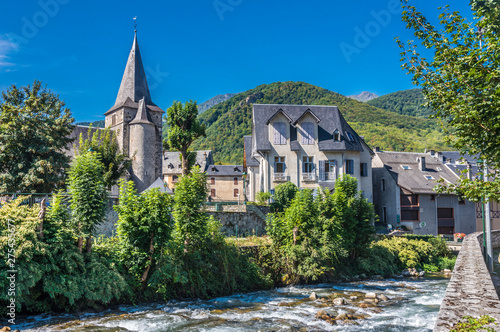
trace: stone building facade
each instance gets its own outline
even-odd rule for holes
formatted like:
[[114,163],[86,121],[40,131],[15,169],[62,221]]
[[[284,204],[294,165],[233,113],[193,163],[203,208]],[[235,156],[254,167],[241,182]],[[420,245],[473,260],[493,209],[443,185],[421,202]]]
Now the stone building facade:
[[426,153],[384,152],[375,149],[375,156],[373,160],[373,176],[374,204],[381,223],[385,225],[389,224],[394,227],[405,226],[417,234],[443,235],[452,238],[454,233],[460,232],[468,234],[476,231],[475,204],[456,195],[444,194],[438,194],[435,190],[439,178],[449,183],[454,183],[458,180],[458,176],[437,158]]
[[373,153],[363,140],[349,125],[336,106],[278,105],[269,105],[253,104],[253,118],[252,135],[244,138],[245,148],[244,161],[247,172],[248,185],[246,189],[247,200],[254,201],[258,192],[272,192],[277,184],[289,181],[301,188],[315,189],[321,186],[333,189],[336,180],[344,174],[348,174],[358,179],[358,188],[369,201],[373,201],[371,160]]

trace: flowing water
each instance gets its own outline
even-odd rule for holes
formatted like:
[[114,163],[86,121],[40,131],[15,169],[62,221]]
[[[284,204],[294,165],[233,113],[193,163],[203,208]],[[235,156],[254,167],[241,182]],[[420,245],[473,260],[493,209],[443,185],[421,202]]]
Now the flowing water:
[[[170,301],[166,303],[135,306],[124,306],[96,314],[64,315],[55,316],[43,315],[28,317],[21,325],[15,326],[22,331],[97,331],[101,332],[136,331],[144,332],[179,331],[412,331],[432,331],[446,287],[449,279],[437,278],[423,279],[396,279],[374,280],[336,284],[325,284],[310,286],[297,286],[230,296],[204,301]],[[336,326],[316,317],[318,310],[324,310],[332,317],[342,313],[354,315],[356,319],[346,321],[336,320]],[[371,308],[361,304],[368,292],[384,294],[389,300],[380,302]],[[348,302],[344,305],[334,305],[331,299],[336,297],[343,297]],[[320,299],[313,301],[308,299],[312,292],[316,292]]]

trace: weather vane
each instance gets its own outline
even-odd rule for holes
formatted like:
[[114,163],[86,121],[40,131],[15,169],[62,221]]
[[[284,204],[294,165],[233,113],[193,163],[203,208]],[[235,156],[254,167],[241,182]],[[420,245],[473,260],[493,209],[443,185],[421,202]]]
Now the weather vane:
[[137,17],[136,15],[133,19],[134,23],[134,31],[137,32]]

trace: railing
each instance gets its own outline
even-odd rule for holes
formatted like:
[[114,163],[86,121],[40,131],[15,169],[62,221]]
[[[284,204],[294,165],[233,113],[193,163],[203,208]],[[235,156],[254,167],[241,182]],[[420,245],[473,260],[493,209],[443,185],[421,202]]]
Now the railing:
[[317,179],[316,174],[314,173],[302,173],[302,181],[316,181]]
[[320,174],[320,180],[323,181],[335,181],[337,177],[336,173],[332,172],[333,173],[327,172],[325,173]]
[[288,178],[287,174],[283,172],[284,173],[274,173],[273,176],[273,181],[278,182],[285,182],[289,179]]

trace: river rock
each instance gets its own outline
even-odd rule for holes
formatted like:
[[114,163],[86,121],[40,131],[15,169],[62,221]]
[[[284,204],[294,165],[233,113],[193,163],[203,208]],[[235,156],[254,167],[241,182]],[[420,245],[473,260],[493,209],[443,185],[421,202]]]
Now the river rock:
[[381,301],[388,301],[388,299],[384,294],[380,294],[379,296],[378,294],[378,299]]
[[448,269],[444,269],[443,272],[446,274],[450,274],[452,271]]
[[366,274],[362,273],[364,274],[360,274],[359,277],[362,279],[366,279],[367,278]]
[[346,304],[346,302],[344,298],[338,297],[340,298],[337,298],[333,300],[333,304],[338,305],[342,305]]
[[419,271],[419,277],[424,277],[426,273],[425,271],[421,271],[420,273]]
[[0,332],[7,332],[11,331],[11,328],[7,326],[4,326],[1,330],[0,328]]
[[348,319],[348,317],[346,313],[342,313],[338,314],[335,318],[335,320],[344,320]]
[[353,301],[357,300],[359,298],[356,296],[350,296],[350,300]]
[[403,270],[401,274],[404,276],[418,276],[418,271],[414,268],[408,268],[404,270]]
[[318,299],[318,297],[315,292],[312,292],[309,298],[310,300],[314,300],[313,301]]
[[333,317],[324,310],[319,310],[316,314],[316,318],[319,319],[325,320],[326,321],[333,325],[337,324],[336,323],[335,318]]
[[365,298],[370,299],[376,299],[377,296],[376,293],[372,292],[367,293],[365,294]]
[[379,280],[383,280],[384,278],[380,275],[376,275],[372,277],[374,278],[373,279]]

